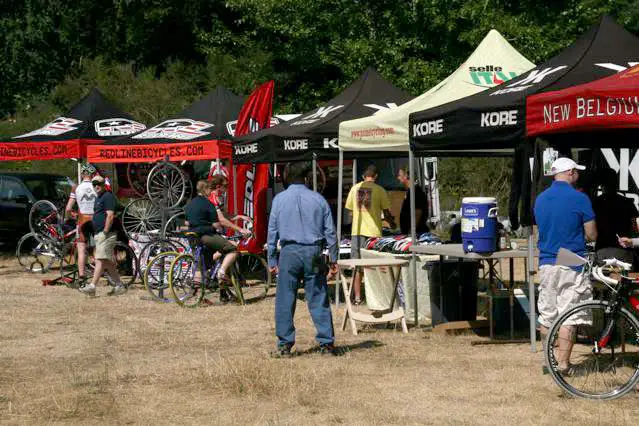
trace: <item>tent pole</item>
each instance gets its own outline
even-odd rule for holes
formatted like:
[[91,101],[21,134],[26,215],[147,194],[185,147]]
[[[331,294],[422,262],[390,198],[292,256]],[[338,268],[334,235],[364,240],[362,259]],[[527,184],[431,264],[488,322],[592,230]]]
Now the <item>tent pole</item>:
[[[416,213],[415,202],[414,161],[414,152],[409,148],[409,176],[410,206],[411,228],[410,227],[412,245],[417,245],[416,232]],[[412,252],[409,267],[409,271],[414,287],[413,295],[414,299],[414,320],[416,328],[419,324],[418,321],[418,302],[417,277],[416,266],[417,256],[415,252]]]
[[234,215],[237,215],[239,210],[238,211],[238,206],[237,199],[238,201],[237,192],[237,166],[234,162],[233,167],[233,205]]
[[352,186],[355,186],[357,183],[357,159],[353,159],[352,162]]
[[[339,254],[341,238],[342,224],[342,212],[343,182],[343,151],[339,148],[338,173],[338,183],[337,206],[337,223],[336,232],[338,252],[338,260],[339,258]],[[335,299],[335,303],[336,309],[339,308],[340,298],[340,277],[337,277],[336,282]]]
[[313,191],[317,192],[317,157],[316,153],[313,153],[312,165],[313,181]]
[[528,278],[527,276],[529,292],[530,330],[531,352],[536,353],[536,303],[534,277],[534,273],[533,269],[534,265],[534,229],[532,225],[528,229]]

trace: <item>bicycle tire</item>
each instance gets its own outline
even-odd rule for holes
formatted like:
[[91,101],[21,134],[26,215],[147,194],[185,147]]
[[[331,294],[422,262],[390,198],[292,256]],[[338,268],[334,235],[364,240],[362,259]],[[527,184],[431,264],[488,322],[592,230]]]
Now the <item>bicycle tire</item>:
[[[608,301],[589,301],[581,304],[562,314],[549,330],[545,346],[545,360],[552,378],[563,391],[574,396],[588,399],[609,400],[618,398],[633,390],[639,381],[639,320],[625,308],[621,307],[617,318],[610,324],[610,314],[606,312],[609,306]],[[575,325],[575,335],[569,361],[579,361],[579,363],[571,363],[571,368],[566,372],[559,371],[557,358],[561,355],[560,343],[561,337],[559,333],[562,326],[567,320],[591,318],[590,325]],[[614,326],[609,342],[599,353],[595,352],[596,344],[602,335],[602,330],[611,324]],[[593,387],[606,382],[620,384],[604,391],[595,391]],[[610,373],[614,376],[613,380],[603,380],[603,375]],[[628,373],[625,380],[618,372]],[[625,325],[630,325],[633,330],[626,330]],[[616,355],[616,349],[621,349]]]
[[[184,253],[178,256],[174,259],[170,267],[168,281],[171,292],[177,304],[183,307],[194,308],[199,306],[203,299],[206,286],[202,281],[205,277],[207,271],[198,267],[198,260],[191,254]],[[200,271],[200,282],[196,281],[198,270]]]
[[181,169],[174,164],[164,161],[155,165],[148,174],[146,188],[149,199],[154,203],[164,208],[173,208],[178,206],[184,198],[186,191],[187,179]]
[[162,213],[158,205],[147,198],[135,200],[129,203],[125,208],[122,214],[122,226],[128,238],[137,241],[144,235],[155,233],[161,231],[162,221]]
[[246,301],[245,301],[240,281],[236,267],[235,263],[228,269],[228,275],[231,285],[226,289],[232,298],[234,298],[237,303],[241,305],[245,305]]
[[34,233],[28,233],[21,237],[16,248],[16,257],[19,263],[26,271],[34,273],[45,273],[50,269],[57,258],[56,254],[44,243],[38,240]]
[[46,200],[39,200],[33,204],[30,210],[28,220],[30,230],[40,242],[46,243],[49,241],[59,241],[51,235],[42,227],[42,220],[53,213],[56,216],[49,222],[53,226],[61,239],[63,234],[62,227],[62,217],[61,217],[57,207],[50,201]]
[[127,166],[127,179],[129,186],[138,196],[142,198],[146,197],[146,177],[152,168],[153,167],[152,163],[129,163]]
[[155,301],[165,303],[171,303],[175,301],[169,289],[169,279],[170,266],[174,259],[180,255],[180,253],[173,251],[159,254],[149,261],[144,273],[143,280],[145,288]]
[[261,256],[256,254],[245,252],[240,252],[236,261],[238,275],[240,283],[242,287],[242,292],[245,302],[252,302],[266,297],[271,286],[272,286],[273,280],[267,261]]

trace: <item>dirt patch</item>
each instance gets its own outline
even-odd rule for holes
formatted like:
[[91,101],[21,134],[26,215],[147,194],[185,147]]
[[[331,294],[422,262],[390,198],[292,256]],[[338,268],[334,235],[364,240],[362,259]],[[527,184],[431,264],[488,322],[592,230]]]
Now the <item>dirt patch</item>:
[[[140,298],[146,294],[138,288],[116,298],[105,297],[106,288],[98,288],[100,297],[92,299],[65,287],[42,287],[41,276],[21,273],[10,258],[4,258],[0,274],[0,421],[10,423],[59,423],[260,424],[486,424],[504,423],[513,424],[631,424],[639,413],[637,394],[613,402],[602,403],[564,398],[548,376],[541,376],[541,354],[532,354],[528,345],[492,346],[470,346],[475,336],[441,336],[413,328],[407,336],[391,329],[367,328],[357,336],[337,329],[338,343],[346,348],[342,357],[323,356],[309,351],[315,346],[314,331],[306,306],[300,301],[297,308],[298,350],[303,354],[291,359],[273,359],[268,356],[274,345],[273,297],[248,306],[228,306],[186,310],[173,305],[159,304]],[[344,311],[335,312],[335,324],[339,324]]]

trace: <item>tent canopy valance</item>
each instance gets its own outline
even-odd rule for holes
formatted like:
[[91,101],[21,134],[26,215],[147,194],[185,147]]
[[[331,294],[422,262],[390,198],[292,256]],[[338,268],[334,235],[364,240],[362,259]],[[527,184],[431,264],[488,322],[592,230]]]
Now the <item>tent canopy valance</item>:
[[521,55],[497,30],[491,30],[464,63],[452,74],[422,95],[396,108],[374,114],[363,118],[341,122],[339,129],[339,147],[345,151],[396,151],[407,152],[409,148],[409,134],[408,121],[410,113],[431,108],[472,95],[508,81],[533,68],[534,64]]
[[86,156],[86,147],[91,144],[100,144],[115,138],[133,134],[145,129],[145,125],[134,120],[132,116],[123,112],[110,103],[98,89],[94,88],[68,112],[43,126],[30,132],[13,137],[11,141],[0,142],[0,161],[42,160],[77,158]]
[[396,107],[413,98],[409,94],[395,87],[372,68],[368,68],[359,78],[337,96],[318,108],[304,114],[297,118],[274,127],[250,134],[238,139],[234,147],[234,161],[244,163],[258,162],[262,163],[281,162],[317,159],[336,159],[338,155],[338,135],[340,122],[370,115],[372,113]]
[[639,64],[623,72],[599,80],[558,91],[546,92],[527,98],[526,115],[527,136],[532,137],[541,136],[560,144],[578,147],[587,147],[595,140],[597,147],[602,145],[600,130],[606,130],[606,145],[629,145],[628,136],[632,135],[637,136],[639,125]]
[[[204,160],[218,158],[231,158],[230,142],[234,133],[238,114],[244,102],[244,97],[236,95],[223,87],[218,87],[201,100],[195,102],[181,113],[139,133],[110,141],[99,146],[88,147],[88,159],[92,162],[111,162],[115,163],[138,162],[153,162],[168,157],[170,161],[195,160]],[[228,141],[221,145],[220,141]]]
[[501,85],[467,98],[424,111],[410,114],[411,148],[417,153],[441,149],[470,150],[513,149],[522,142],[525,136],[525,113],[526,97],[538,93],[562,89],[599,79],[624,69],[639,59],[639,39],[614,22],[610,17],[605,16],[585,34],[556,56],[528,72]]

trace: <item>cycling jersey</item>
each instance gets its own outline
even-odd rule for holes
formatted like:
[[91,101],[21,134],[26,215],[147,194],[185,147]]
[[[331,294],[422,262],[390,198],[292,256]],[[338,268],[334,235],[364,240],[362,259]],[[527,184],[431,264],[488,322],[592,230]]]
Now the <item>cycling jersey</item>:
[[75,189],[69,196],[77,201],[79,213],[83,215],[92,215],[94,212],[94,205],[97,198],[97,194],[93,188],[92,182],[89,180],[83,180]]

